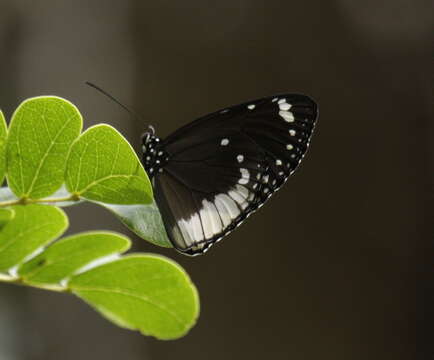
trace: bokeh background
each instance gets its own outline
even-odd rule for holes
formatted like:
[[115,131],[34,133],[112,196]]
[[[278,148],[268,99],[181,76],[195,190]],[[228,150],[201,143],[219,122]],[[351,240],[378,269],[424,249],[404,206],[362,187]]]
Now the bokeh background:
[[[194,118],[231,104],[279,92],[298,92],[311,95],[320,105],[320,117],[310,150],[300,170],[262,210],[203,257],[189,259],[172,251],[154,247],[135,237],[104,210],[89,205],[67,209],[71,219],[70,232],[94,229],[112,229],[133,236],[136,249],[165,254],[184,265],[199,289],[203,308],[198,324],[185,338],[166,343],[115,327],[77,299],[70,296],[28,288],[5,285],[0,286],[0,360],[139,359],[334,359],[431,359],[433,354],[434,275],[433,202],[433,56],[432,37],[434,7],[432,1],[374,0],[293,1],[237,0],[204,1],[86,0],[64,1],[0,0],[0,106],[8,117],[24,98],[39,95],[58,95],[73,101],[83,113],[86,127],[102,121],[117,127],[139,151],[139,134],[151,123],[162,137]],[[143,115],[143,123],[137,122],[115,104],[83,84],[86,80],[95,82]]]

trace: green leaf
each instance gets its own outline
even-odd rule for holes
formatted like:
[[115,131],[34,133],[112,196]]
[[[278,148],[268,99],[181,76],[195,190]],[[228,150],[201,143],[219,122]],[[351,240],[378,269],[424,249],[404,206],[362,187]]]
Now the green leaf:
[[152,204],[146,205],[115,205],[100,203],[99,204],[107,208],[113,213],[132,231],[137,235],[155,245],[168,248],[173,246],[167,236],[159,210],[154,201]]
[[3,114],[1,110],[0,111],[0,184],[3,183],[4,178],[6,170],[6,150],[7,130],[7,126],[6,121]]
[[68,191],[86,199],[115,204],[144,204],[152,202],[152,186],[136,154],[130,145],[117,130],[105,124],[101,124],[90,128],[82,134],[78,140],[73,144],[67,164],[66,177],[66,186]]
[[95,268],[72,278],[69,283],[70,290],[83,299],[109,319],[118,325],[130,329],[136,329],[146,335],[151,335],[161,339],[174,339],[182,336],[195,324],[199,311],[199,301],[196,289],[186,273],[178,264],[162,256],[134,254],[113,262]]
[[0,271],[6,271],[19,264],[36,251],[62,234],[69,224],[66,216],[63,211],[56,207],[37,204],[19,205],[11,207],[15,214],[14,218],[5,225],[0,233]]
[[15,214],[15,213],[12,209],[8,209],[0,208],[0,230],[10,221],[14,218]]
[[80,269],[96,260],[106,257],[110,255],[122,253],[128,250],[130,246],[130,242],[128,238],[114,233],[106,232],[87,232],[67,237],[56,242],[36,257],[25,263],[18,269],[18,273],[24,282],[32,284],[59,284],[62,280],[66,279],[75,273]]
[[72,143],[79,136],[82,126],[82,118],[77,108],[73,104],[61,98],[49,96],[33,98],[26,100],[17,108],[12,117],[7,144],[7,151],[8,183],[12,191],[19,197],[38,199],[50,195],[60,188],[64,180],[65,165],[69,149]]

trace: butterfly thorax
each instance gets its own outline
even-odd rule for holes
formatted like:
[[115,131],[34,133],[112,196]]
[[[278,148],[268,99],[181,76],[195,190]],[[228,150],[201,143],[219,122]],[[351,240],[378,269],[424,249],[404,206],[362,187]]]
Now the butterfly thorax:
[[149,134],[149,135],[143,137],[142,148],[143,152],[143,156],[142,160],[145,170],[151,179],[154,175],[154,174],[158,172],[162,172],[164,166],[169,159],[168,154],[162,148],[160,144],[162,139],[154,135]]

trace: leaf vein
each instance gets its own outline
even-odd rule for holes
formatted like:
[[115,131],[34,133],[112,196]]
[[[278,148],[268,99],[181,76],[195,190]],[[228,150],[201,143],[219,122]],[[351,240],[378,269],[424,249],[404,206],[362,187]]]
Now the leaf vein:
[[92,182],[86,186],[86,187],[81,190],[80,189],[80,193],[83,193],[87,191],[92,187],[99,184],[100,186],[104,186],[98,183],[100,183],[106,180],[113,178],[124,178],[127,180],[129,180],[133,178],[136,178],[142,181],[144,181],[145,180],[141,177],[136,175],[125,175],[121,174],[115,175],[117,174],[111,174],[113,175],[108,175]]
[[45,163],[46,159],[48,156],[52,147],[54,146],[55,142],[60,135],[61,135],[63,131],[68,125],[72,120],[75,117],[71,116],[62,126],[54,137],[50,143],[49,147],[46,150],[42,158],[39,163],[35,173],[33,177],[32,182],[28,191],[27,192],[27,197],[32,191],[35,183],[41,170],[44,163]]
[[154,301],[152,301],[149,297],[142,295],[138,295],[124,290],[118,289],[109,289],[100,287],[80,287],[74,289],[78,290],[108,293],[112,293],[118,294],[137,299],[149,304],[171,316],[174,320],[184,328],[186,327],[185,322],[179,316],[160,304],[158,304]]

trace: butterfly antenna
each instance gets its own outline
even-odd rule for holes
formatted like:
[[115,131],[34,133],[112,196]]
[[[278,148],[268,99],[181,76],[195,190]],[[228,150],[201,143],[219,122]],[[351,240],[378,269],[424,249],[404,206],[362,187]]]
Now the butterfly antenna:
[[90,82],[86,81],[85,84],[95,89],[103,94],[123,108],[125,110],[137,120],[140,120],[141,123],[143,123],[143,121],[140,116],[139,116],[133,111],[127,107],[118,100],[113,96],[98,86]]

